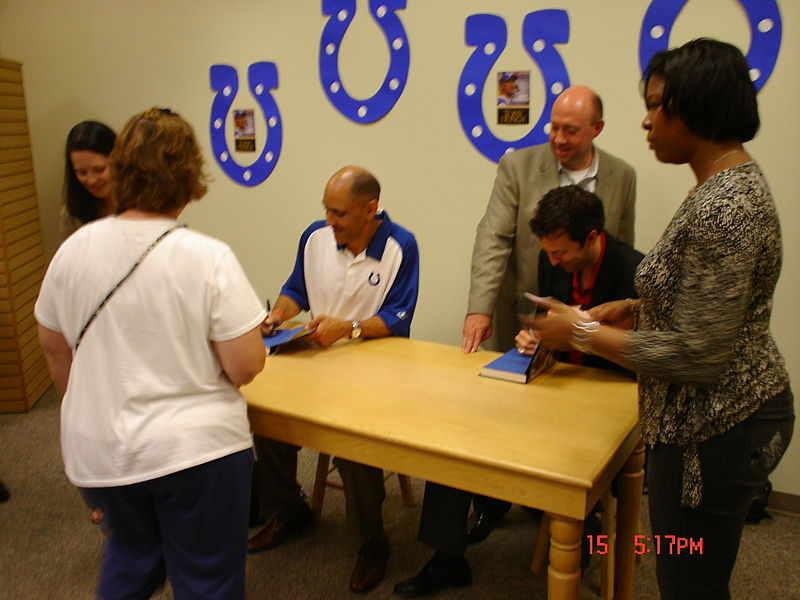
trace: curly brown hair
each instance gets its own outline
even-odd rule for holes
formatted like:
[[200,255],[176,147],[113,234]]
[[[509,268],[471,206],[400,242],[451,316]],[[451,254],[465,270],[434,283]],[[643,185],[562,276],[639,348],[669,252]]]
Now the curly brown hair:
[[109,160],[113,184],[112,190],[116,203],[118,214],[132,208],[161,214],[168,213],[204,196],[207,190],[207,177],[203,171],[204,161],[192,128],[182,117],[168,109],[153,107],[132,117],[119,135]]

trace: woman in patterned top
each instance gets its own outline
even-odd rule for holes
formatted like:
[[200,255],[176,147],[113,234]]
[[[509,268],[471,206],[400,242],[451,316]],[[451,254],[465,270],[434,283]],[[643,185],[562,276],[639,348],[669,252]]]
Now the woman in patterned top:
[[638,267],[635,284],[641,299],[609,303],[590,310],[588,319],[562,304],[547,300],[548,314],[537,330],[545,346],[594,352],[638,373],[641,431],[650,449],[648,468],[649,505],[653,534],[703,540],[703,555],[658,553],[656,567],[661,596],[665,599],[728,599],[729,584],[750,499],[779,461],[791,439],[794,420],[793,401],[784,362],[769,331],[772,298],[782,261],[780,228],[773,200],[762,172],[741,144],[754,138],[759,126],[756,92],[744,56],[732,45],[700,38],[678,48],[654,54],[643,79],[647,112],[642,125],[659,162],[690,165],[697,180],[658,242]]

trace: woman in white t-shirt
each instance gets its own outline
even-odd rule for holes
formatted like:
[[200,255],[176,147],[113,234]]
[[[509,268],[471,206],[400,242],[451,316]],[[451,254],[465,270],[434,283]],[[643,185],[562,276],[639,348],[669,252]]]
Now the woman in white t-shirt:
[[249,498],[253,456],[245,403],[237,389],[263,369],[265,353],[258,326],[267,315],[229,246],[177,224],[176,220],[189,201],[201,198],[206,191],[202,157],[191,127],[173,111],[153,108],[133,117],[122,131],[110,159],[113,195],[119,214],[86,224],[63,243],[47,271],[35,310],[41,343],[54,381],[63,393],[61,439],[66,474],[92,505],[103,509],[108,534],[97,595],[105,599],[148,598],[169,577],[175,598],[244,598],[244,571]]

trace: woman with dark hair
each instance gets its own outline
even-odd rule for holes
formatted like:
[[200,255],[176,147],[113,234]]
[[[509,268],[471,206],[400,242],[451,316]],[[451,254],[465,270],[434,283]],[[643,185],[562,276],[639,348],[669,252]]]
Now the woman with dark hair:
[[656,570],[662,599],[729,599],[729,582],[750,500],[782,457],[793,433],[794,409],[787,371],[769,329],[773,295],[782,262],[781,232],[776,211],[764,174],[742,145],[754,137],[759,127],[756,93],[745,58],[735,46],[709,39],[699,39],[653,56],[642,80],[647,112],[642,125],[659,162],[690,165],[697,180],[661,237],[637,269],[635,284],[641,299],[612,302],[590,309],[588,319],[565,305],[546,300],[540,303],[550,309],[536,329],[544,346],[595,353],[638,372],[641,432],[650,449],[647,470],[650,516],[654,535],[665,541],[668,535],[702,544],[702,555],[662,551],[656,555]]
[[111,194],[111,179],[108,167],[108,157],[112,150],[116,137],[114,131],[102,123],[95,121],[83,121],[72,128],[67,137],[65,153],[65,172],[63,189],[64,203],[61,213],[61,222],[62,234],[67,237],[82,225],[99,218],[110,215],[114,212],[114,204]]
[[247,534],[253,454],[245,403],[238,389],[262,370],[266,354],[258,327],[267,314],[229,246],[176,223],[187,204],[207,193],[201,153],[190,125],[170,110],[153,108],[133,117],[121,133],[109,160],[118,215],[88,223],[63,242],[47,270],[35,308],[41,344],[54,382],[62,393],[61,442],[66,474],[91,505],[101,508],[108,533],[96,596],[108,600],[150,597],[168,576],[176,600],[191,598],[227,600],[243,599]]

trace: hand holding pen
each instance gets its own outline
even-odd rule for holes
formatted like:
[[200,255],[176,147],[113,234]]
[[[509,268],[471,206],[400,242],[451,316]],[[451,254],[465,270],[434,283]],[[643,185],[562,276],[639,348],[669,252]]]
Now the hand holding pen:
[[283,321],[279,317],[280,313],[276,314],[272,312],[270,300],[268,298],[266,301],[267,316],[260,326],[262,336],[269,336],[274,335],[275,331]]
[[[537,315],[539,307],[535,301],[533,307],[533,311],[529,314],[525,314],[517,313],[518,320],[525,326],[518,333],[515,338],[515,347],[520,354],[530,355],[534,354],[539,345],[539,337],[535,330],[535,320],[538,318],[544,318],[542,314]],[[530,299],[539,298],[528,294],[525,295]]]
[[538,347],[539,343],[539,339],[533,329],[521,329],[515,338],[515,343],[517,350],[520,354],[532,355]]
[[526,292],[525,296],[547,311],[544,318],[540,317],[531,321],[528,325],[544,348],[564,351],[574,349],[573,341],[576,324],[584,324],[591,319],[591,315],[578,307],[572,307],[552,297],[539,297]]

